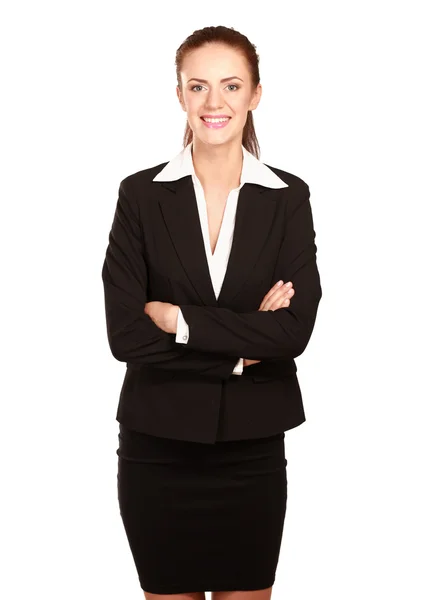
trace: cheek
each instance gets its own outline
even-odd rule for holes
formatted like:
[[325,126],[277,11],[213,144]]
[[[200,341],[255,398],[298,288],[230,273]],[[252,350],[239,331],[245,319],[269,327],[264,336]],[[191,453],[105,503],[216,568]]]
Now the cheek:
[[241,118],[245,121],[249,108],[249,100],[245,97],[238,97],[240,98],[230,99],[229,104],[237,116]]
[[185,101],[186,108],[189,115],[191,115],[198,116],[200,104],[201,104],[199,96],[198,98],[195,93],[191,95],[186,96]]

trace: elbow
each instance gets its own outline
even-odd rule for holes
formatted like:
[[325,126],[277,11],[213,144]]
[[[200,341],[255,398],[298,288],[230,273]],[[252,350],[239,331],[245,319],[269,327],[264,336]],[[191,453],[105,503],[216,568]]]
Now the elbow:
[[121,327],[107,326],[107,337],[109,346],[111,353],[115,359],[121,362],[130,362],[136,352],[135,347],[135,338],[127,327]]
[[303,354],[309,343],[313,332],[316,320],[318,307],[321,296],[321,291],[316,296],[313,310],[308,314],[300,319],[300,322],[295,321],[293,329],[287,337],[287,341],[285,350],[290,358],[296,358],[302,354]]
[[113,335],[109,335],[108,340],[111,353],[115,359],[121,362],[129,362],[129,354],[124,346],[120,343],[120,339]]
[[290,358],[294,359],[298,357],[303,354],[309,342],[311,337],[311,332],[309,335],[305,335],[299,336],[295,339],[293,344],[289,348],[289,354],[288,354]]
[[137,322],[121,327],[113,327],[107,329],[107,337],[111,353],[116,360],[126,363],[138,363],[145,364],[157,362],[157,358],[170,351],[175,351],[174,336],[163,331],[159,328],[155,326],[153,332],[149,326],[138,327]]

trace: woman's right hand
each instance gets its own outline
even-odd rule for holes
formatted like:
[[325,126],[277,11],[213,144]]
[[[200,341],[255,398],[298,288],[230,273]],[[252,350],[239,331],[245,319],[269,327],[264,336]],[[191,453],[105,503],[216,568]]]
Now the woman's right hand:
[[[275,284],[268,292],[263,299],[258,310],[261,311],[266,311],[270,310],[274,311],[279,309],[288,307],[290,303],[290,299],[295,293],[292,282],[286,282],[285,285],[282,281],[281,285]],[[244,367],[261,362],[260,360],[244,359],[243,364]]]

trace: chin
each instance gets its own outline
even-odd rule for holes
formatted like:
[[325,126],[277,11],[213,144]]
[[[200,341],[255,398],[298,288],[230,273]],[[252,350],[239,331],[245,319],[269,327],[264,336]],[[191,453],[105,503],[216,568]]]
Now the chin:
[[224,130],[215,130],[197,129],[196,134],[197,138],[207,144],[212,145],[217,145],[226,143],[231,142],[237,138],[243,132],[232,130],[228,130],[227,132]]

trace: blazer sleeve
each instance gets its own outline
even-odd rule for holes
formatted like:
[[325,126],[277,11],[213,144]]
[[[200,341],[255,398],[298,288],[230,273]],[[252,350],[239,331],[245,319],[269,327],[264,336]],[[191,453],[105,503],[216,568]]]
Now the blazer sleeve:
[[288,199],[285,231],[274,274],[272,285],[278,280],[292,281],[295,292],[289,306],[275,311],[254,311],[237,313],[227,308],[180,305],[180,309],[191,330],[187,346],[200,351],[215,351],[233,356],[243,356],[250,359],[294,359],[303,353],[311,337],[322,292],[316,258],[317,250],[310,199],[310,191],[307,183],[303,182],[297,199],[297,187],[295,194]]
[[193,372],[205,377],[227,379],[233,370],[240,356],[223,355],[216,351],[200,351],[176,344],[175,335],[162,331],[144,311],[145,304],[148,300],[147,290],[148,284],[148,272],[142,235],[143,236],[138,207],[134,193],[129,193],[126,178],[120,183],[118,198],[101,275],[103,280],[107,334],[109,344],[112,355],[119,361],[150,366],[161,370]]
[[[177,330],[175,340],[177,343],[186,344],[189,338],[189,329],[188,325],[184,319],[182,313],[180,309],[178,309]],[[244,359],[240,358],[234,368],[233,374],[238,375],[242,375],[243,371],[243,360]]]

